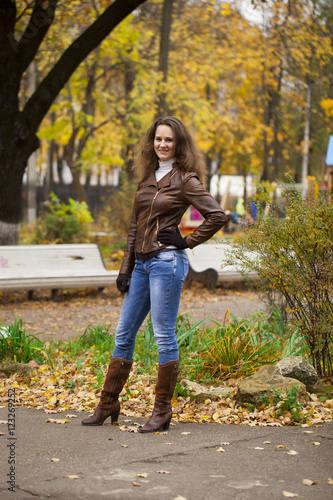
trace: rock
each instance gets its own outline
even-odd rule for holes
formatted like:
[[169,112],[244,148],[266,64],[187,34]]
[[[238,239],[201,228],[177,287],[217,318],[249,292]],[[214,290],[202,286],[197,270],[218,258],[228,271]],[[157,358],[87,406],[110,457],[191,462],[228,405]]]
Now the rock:
[[210,399],[211,401],[215,401],[221,398],[225,399],[235,392],[235,389],[231,387],[226,387],[206,388],[197,383],[184,379],[181,383],[183,387],[188,387],[195,399],[200,402],[204,402],[206,399]]
[[16,373],[22,376],[29,377],[33,375],[34,371],[34,367],[27,365],[29,364],[15,363],[5,362],[0,364],[0,372],[3,372],[8,377],[15,373]]
[[203,389],[199,391],[192,393],[195,398],[198,402],[205,402],[206,399],[210,399],[212,401],[216,401],[219,399],[226,399],[232,395],[234,392],[235,394],[235,389],[228,387],[223,387],[219,388],[216,388],[208,390]]
[[301,382],[305,385],[308,391],[311,391],[314,385],[318,380],[318,376],[316,371],[312,365],[304,358],[300,356],[291,356],[283,359],[276,364],[277,369],[279,374],[285,377],[288,377],[299,380]]
[[274,367],[264,367],[253,375],[239,381],[236,397],[238,403],[250,403],[260,407],[262,403],[261,397],[265,395],[274,397],[275,395],[274,388],[280,393],[284,398],[294,385],[299,389],[297,400],[300,404],[310,400],[306,390],[306,386],[298,380],[287,377],[274,373],[266,373],[273,370],[263,370],[263,368],[276,368]]

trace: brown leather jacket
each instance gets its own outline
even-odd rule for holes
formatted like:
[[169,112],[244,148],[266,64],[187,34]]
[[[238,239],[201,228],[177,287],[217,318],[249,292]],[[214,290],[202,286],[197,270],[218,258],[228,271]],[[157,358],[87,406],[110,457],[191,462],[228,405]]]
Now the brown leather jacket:
[[226,224],[227,218],[217,201],[207,192],[195,173],[191,172],[184,172],[175,167],[157,183],[154,172],[139,185],[137,190],[127,238],[127,245],[119,274],[131,275],[134,267],[135,259],[134,253],[146,253],[165,248],[166,246],[157,241],[157,232],[161,229],[167,229],[176,230],[184,213],[190,205],[194,206],[205,219],[202,224],[186,237],[187,247],[192,248],[207,240]]

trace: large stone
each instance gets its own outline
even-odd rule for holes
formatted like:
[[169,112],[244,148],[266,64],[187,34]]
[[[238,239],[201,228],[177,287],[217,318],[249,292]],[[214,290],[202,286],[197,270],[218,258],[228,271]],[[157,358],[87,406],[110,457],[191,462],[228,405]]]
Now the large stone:
[[0,372],[3,372],[8,377],[15,373],[20,374],[18,375],[26,377],[30,377],[33,375],[34,371],[34,367],[27,364],[25,364],[14,362],[4,362],[0,364]]
[[291,356],[283,359],[276,364],[276,368],[279,374],[285,377],[288,377],[299,380],[301,382],[305,385],[308,391],[312,391],[311,390],[318,380],[318,376],[313,366],[304,358],[300,356]]
[[290,390],[295,386],[298,388],[298,395],[297,400],[299,403],[303,403],[309,400],[305,385],[298,380],[283,376],[275,373],[275,367],[264,367],[253,375],[239,381],[236,397],[238,403],[250,403],[259,406],[262,404],[262,397],[266,395],[269,397],[273,397],[276,395],[274,389],[280,393],[282,397],[285,397]]
[[216,401],[219,399],[226,399],[232,395],[235,391],[235,389],[231,387],[220,387],[208,388],[204,387],[197,383],[184,379],[182,381],[182,385],[190,390],[192,394],[198,402],[205,402],[205,400],[209,399],[212,401]]

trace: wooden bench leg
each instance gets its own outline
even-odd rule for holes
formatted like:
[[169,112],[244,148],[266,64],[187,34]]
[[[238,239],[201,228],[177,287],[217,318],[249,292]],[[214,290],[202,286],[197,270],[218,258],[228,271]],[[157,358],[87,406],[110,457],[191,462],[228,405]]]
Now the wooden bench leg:
[[61,302],[61,300],[58,296],[58,289],[52,289],[51,295],[52,301],[57,302]]
[[33,296],[34,290],[29,290],[28,293],[28,300],[32,300],[33,298]]
[[216,270],[210,268],[204,271],[200,272],[194,271],[189,265],[189,270],[188,275],[185,282],[185,287],[189,289],[193,281],[200,282],[205,284],[207,289],[212,290],[216,288],[218,274]]

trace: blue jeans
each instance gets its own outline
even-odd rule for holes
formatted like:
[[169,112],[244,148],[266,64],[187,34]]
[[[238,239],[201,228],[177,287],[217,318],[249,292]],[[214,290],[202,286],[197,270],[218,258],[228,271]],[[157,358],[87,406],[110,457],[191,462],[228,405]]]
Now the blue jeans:
[[132,360],[135,345],[136,335],[144,320],[150,311],[155,339],[158,347],[159,359],[160,364],[179,359],[178,346],[175,333],[175,327],[178,311],[182,287],[188,271],[188,262],[185,250],[171,250],[158,253],[158,255],[145,261],[136,260],[130,283],[129,290],[125,296],[119,321],[115,335],[115,348],[112,357],[119,357],[126,360]]

